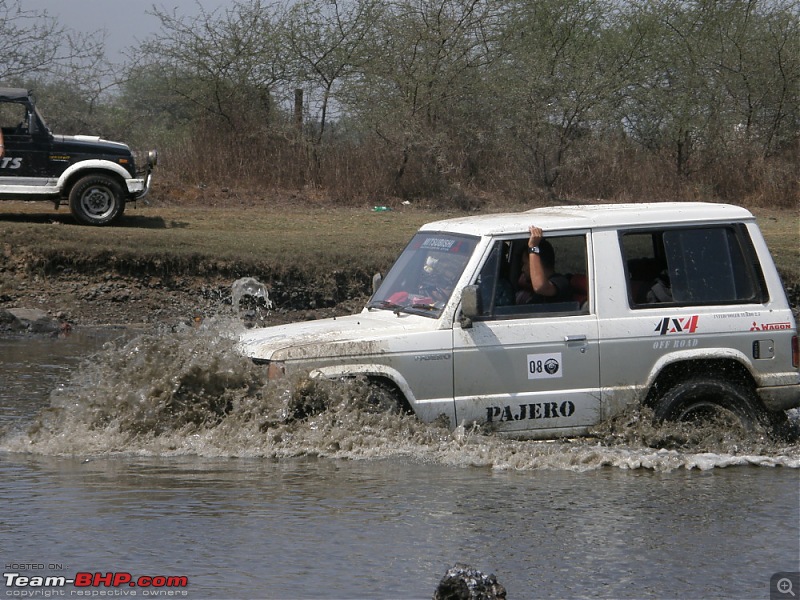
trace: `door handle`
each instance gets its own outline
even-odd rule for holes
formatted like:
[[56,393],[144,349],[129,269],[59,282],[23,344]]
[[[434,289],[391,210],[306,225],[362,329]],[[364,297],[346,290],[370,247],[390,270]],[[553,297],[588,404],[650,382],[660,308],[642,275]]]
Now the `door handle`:
[[565,336],[565,342],[579,342],[583,341],[584,343],[587,339],[587,336],[584,334],[580,334],[576,335],[569,335]]

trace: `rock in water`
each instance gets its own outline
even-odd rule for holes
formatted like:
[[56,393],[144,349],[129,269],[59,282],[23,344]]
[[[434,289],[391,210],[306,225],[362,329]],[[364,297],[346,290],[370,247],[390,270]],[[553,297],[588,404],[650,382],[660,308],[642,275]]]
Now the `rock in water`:
[[506,600],[506,590],[497,580],[494,574],[487,575],[465,564],[457,563],[449,569],[439,583],[432,600]]
[[22,332],[52,334],[59,333],[63,328],[61,322],[44,311],[39,309],[11,308],[13,309],[0,310],[0,330],[4,330],[16,332]]

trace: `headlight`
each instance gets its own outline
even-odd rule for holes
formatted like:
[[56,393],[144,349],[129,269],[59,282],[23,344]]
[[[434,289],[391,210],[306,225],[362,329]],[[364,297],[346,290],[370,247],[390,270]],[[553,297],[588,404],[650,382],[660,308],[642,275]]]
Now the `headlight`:
[[252,360],[255,365],[267,365],[267,375],[269,380],[274,380],[279,379],[285,376],[285,364],[281,361],[274,361],[263,359],[253,358]]
[[148,153],[147,159],[148,163],[151,167],[155,167],[157,165],[158,161],[158,154],[157,150],[153,149],[155,150],[150,150]]

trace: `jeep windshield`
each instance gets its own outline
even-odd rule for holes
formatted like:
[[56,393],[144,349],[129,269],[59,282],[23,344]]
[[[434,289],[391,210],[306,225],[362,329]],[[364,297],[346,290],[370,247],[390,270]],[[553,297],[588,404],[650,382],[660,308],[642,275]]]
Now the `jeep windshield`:
[[396,261],[367,305],[368,309],[380,309],[426,315],[432,318],[438,318],[447,304],[458,281],[477,244],[477,238],[434,232],[421,232],[416,234]]

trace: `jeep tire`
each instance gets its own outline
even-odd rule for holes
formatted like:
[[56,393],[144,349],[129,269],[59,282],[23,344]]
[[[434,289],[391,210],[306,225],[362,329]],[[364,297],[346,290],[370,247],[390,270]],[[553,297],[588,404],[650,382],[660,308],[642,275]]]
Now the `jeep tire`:
[[381,378],[370,378],[367,382],[367,391],[366,396],[367,408],[368,412],[379,413],[402,414],[413,414],[412,410],[405,400],[402,394],[393,383]]
[[654,407],[654,418],[655,422],[670,421],[692,422],[707,420],[725,412],[733,414],[747,431],[751,431],[764,422],[765,411],[759,407],[753,393],[744,385],[706,376],[697,376],[676,384],[657,400]]
[[100,174],[87,175],[79,180],[72,188],[69,195],[69,203],[71,212],[77,221],[83,224],[92,225],[103,225],[113,222],[121,216],[124,210],[124,199],[122,189],[118,182],[112,177]]

